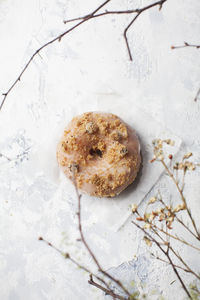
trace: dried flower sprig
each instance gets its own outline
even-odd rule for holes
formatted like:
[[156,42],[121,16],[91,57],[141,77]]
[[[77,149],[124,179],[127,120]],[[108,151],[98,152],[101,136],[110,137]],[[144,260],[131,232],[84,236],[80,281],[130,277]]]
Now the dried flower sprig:
[[[152,253],[155,258],[170,265],[174,271],[183,288],[189,299],[193,299],[191,289],[188,289],[179,271],[177,270],[183,271],[192,275],[198,280],[200,280],[200,274],[191,269],[191,268],[171,244],[170,239],[171,238],[178,241],[186,246],[191,247],[199,253],[200,248],[170,232],[175,221],[179,222],[186,229],[199,241],[199,238],[196,231],[192,230],[177,216],[183,211],[188,213],[188,209],[186,201],[183,201],[183,189],[180,189],[178,181],[173,177],[173,179],[180,194],[182,202],[175,206],[165,204],[161,196],[160,192],[155,196],[150,198],[145,211],[143,215],[140,214],[138,206],[136,204],[132,205],[132,212],[137,216],[135,221],[131,221],[134,225],[144,232],[144,241],[150,248],[154,243],[165,256],[167,260]],[[59,249],[41,237],[38,239],[43,241],[48,245],[64,256],[65,259],[69,259],[74,264],[89,274],[89,278],[88,283],[99,289],[114,299],[127,300],[139,300],[137,293],[131,294],[121,281],[115,278],[102,268],[97,258],[85,239],[82,228],[81,215],[81,196],[78,191],[75,178],[75,168],[72,168],[73,178],[78,204],[78,210],[77,214],[78,218],[78,227],[80,235],[80,241],[82,242],[96,266],[99,275],[97,275],[92,272],[86,267],[82,265],[77,261],[68,253],[64,253]],[[173,176],[173,170],[186,173],[188,171],[194,171],[193,163],[187,160],[193,155],[190,151],[183,156],[181,163],[172,164],[172,172],[166,164],[165,164],[170,173]],[[163,164],[165,157],[163,146],[165,144],[174,145],[173,141],[169,139],[165,140],[158,139],[153,141],[154,149],[154,157],[153,161],[158,161]],[[122,296],[116,293],[110,285],[112,281],[125,296]],[[146,209],[152,207],[156,204],[160,204],[161,207],[154,209],[149,213]],[[172,160],[173,156],[168,155],[169,159]],[[174,261],[174,257],[176,257],[179,263]],[[109,278],[110,282],[106,282]],[[191,212],[188,216],[191,217]]]
[[200,234],[198,230],[194,219],[190,210],[187,205],[186,200],[183,194],[184,182],[184,178],[187,171],[194,171],[196,166],[194,163],[184,160],[192,156],[192,153],[187,153],[183,156],[182,161],[183,162],[178,163],[177,161],[173,167],[174,170],[183,170],[184,174],[183,179],[182,186],[180,186],[178,179],[176,179],[173,173],[173,169],[172,172],[165,161],[164,153],[163,148],[163,144],[166,143],[170,145],[173,145],[173,141],[169,140],[164,140],[158,139],[153,141],[154,151],[154,156],[151,162],[158,161],[162,164],[167,173],[170,177],[174,183],[180,195],[183,204],[185,208],[193,226],[195,233],[194,233],[197,239],[200,240]]
[[[171,225],[172,221],[173,223],[174,217],[168,217],[168,213],[164,212],[165,208],[163,208],[163,207],[156,210],[155,210],[148,214],[147,215],[146,211],[142,217],[137,210],[136,215],[137,213],[136,221],[141,222],[143,222],[143,229],[148,230],[159,238],[159,243],[162,245],[168,245],[169,248],[182,264],[184,265],[187,272],[193,274],[196,278],[200,280],[200,278],[199,274],[192,270],[188,265],[181,257],[178,253],[178,252],[173,249],[169,243],[169,239],[172,238],[200,252],[200,248],[199,248],[184,240],[175,235],[171,234],[168,230],[172,229]],[[152,246],[152,240],[145,236],[144,240],[148,246]],[[156,222],[161,222],[162,227],[158,226]],[[164,226],[165,225],[166,229],[164,230]],[[181,265],[177,267],[181,268]],[[156,217],[158,217],[157,221]],[[162,224],[163,222],[166,224]]]
[[[173,146],[174,142],[169,139],[165,140],[157,139],[153,141],[153,149],[154,155],[151,162],[157,161],[162,164],[167,173],[174,183],[181,199],[181,203],[175,205],[166,205],[163,200],[160,192],[155,196],[150,198],[148,202],[144,213],[141,215],[137,206],[134,204],[132,211],[135,216],[136,214],[136,220],[131,222],[144,232],[144,241],[150,248],[153,243],[157,246],[166,257],[166,260],[152,253],[155,258],[170,265],[173,269],[179,280],[184,290],[190,299],[192,299],[191,293],[187,287],[177,269],[187,272],[194,276],[200,282],[200,275],[189,266],[181,255],[175,250],[170,241],[171,238],[183,244],[187,247],[190,247],[196,250],[198,255],[200,251],[200,246],[193,245],[192,242],[181,238],[176,234],[171,233],[172,231],[174,222],[178,222],[194,237],[200,242],[200,235],[195,221],[189,208],[188,207],[187,202],[183,193],[185,176],[186,172],[195,170],[198,165],[188,160],[193,156],[191,152],[186,153],[182,158],[181,162],[177,162],[173,164],[173,155],[169,153],[168,158],[170,161],[169,167],[166,161],[166,155],[164,149],[164,143]],[[182,212],[186,212],[190,219],[193,231],[190,229],[179,216]],[[174,172],[183,172],[182,182],[179,181],[178,176],[175,179]],[[152,209],[148,213],[148,209],[155,205],[156,202],[158,208]],[[180,265],[174,261],[174,257],[179,261]]]
[[[195,246],[189,242],[181,238],[176,235],[174,235],[169,231],[163,230],[164,224],[167,229],[172,230],[172,225],[175,220],[177,213],[186,209],[183,203],[179,204],[173,208],[171,206],[167,206],[154,210],[150,213],[144,213],[144,216],[142,216],[137,212],[138,216],[136,219],[137,221],[144,222],[144,228],[147,229],[151,229],[151,228],[166,235],[167,236],[176,240],[200,252],[200,248]],[[161,225],[161,227],[157,225],[158,221]],[[133,209],[132,212],[134,212]]]
[[90,13],[85,16],[76,18],[69,20],[64,21],[64,23],[68,23],[74,21],[78,21],[78,23],[68,29],[54,38],[43,45],[36,50],[29,59],[20,73],[15,80],[11,85],[7,91],[2,94],[3,95],[3,99],[0,105],[0,110],[1,110],[4,104],[6,99],[11,92],[19,81],[20,81],[23,75],[36,56],[39,55],[42,50],[48,46],[56,42],[56,41],[60,42],[64,36],[68,35],[71,32],[76,29],[84,23],[94,18],[101,17],[107,15],[130,14],[135,14],[134,18],[132,20],[125,29],[124,32],[124,37],[128,51],[130,61],[131,59],[132,61],[132,56],[127,36],[128,31],[134,23],[139,16],[144,12],[154,7],[158,6],[160,11],[165,2],[169,0],[161,0],[144,7],[131,10],[125,10],[119,11],[115,10],[111,11],[105,11],[101,13],[97,14],[100,10],[108,4],[112,0],[107,0]]
[[172,267],[180,282],[184,290],[189,298],[189,299],[193,299],[192,298],[188,290],[179,273],[175,265],[172,260],[170,255],[169,252],[170,247],[168,242],[166,243],[162,243],[155,238],[154,237],[153,235],[148,232],[147,231],[147,230],[139,225],[138,224],[137,222],[133,221],[131,222],[142,231],[145,233],[145,238],[146,242],[148,239],[148,246],[151,246],[154,242],[161,251],[167,258],[169,262],[169,263]]

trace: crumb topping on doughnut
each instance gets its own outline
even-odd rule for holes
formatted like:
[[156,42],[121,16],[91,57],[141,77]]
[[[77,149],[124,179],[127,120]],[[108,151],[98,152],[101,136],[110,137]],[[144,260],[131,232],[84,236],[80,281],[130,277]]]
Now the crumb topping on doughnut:
[[69,178],[72,178],[72,170],[75,170],[74,174],[76,178],[78,188],[83,189],[91,188],[91,194],[101,197],[105,196],[110,197],[114,196],[119,192],[121,187],[125,186],[133,181],[137,174],[140,162],[139,144],[134,132],[128,129],[127,125],[116,116],[112,114],[98,113],[85,113],[83,115],[73,118],[65,131],[61,141],[58,146],[57,156],[59,164],[62,166],[65,173]]
[[86,132],[90,134],[93,134],[98,131],[98,126],[93,122],[87,122],[85,125]]

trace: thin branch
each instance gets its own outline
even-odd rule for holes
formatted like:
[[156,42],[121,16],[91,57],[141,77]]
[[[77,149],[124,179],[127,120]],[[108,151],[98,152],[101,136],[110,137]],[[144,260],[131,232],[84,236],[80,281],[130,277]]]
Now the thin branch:
[[132,20],[129,24],[125,29],[124,32],[124,37],[125,41],[128,51],[130,61],[131,61],[133,60],[131,52],[130,47],[128,40],[127,33],[129,29],[133,24],[137,18],[138,18],[141,13],[140,11]]
[[[194,234],[192,230],[189,230],[191,229],[187,226],[186,225],[177,215],[178,214],[173,215],[175,216],[175,218],[177,221],[178,222],[189,232],[197,239],[199,240],[199,238]],[[162,199],[159,199],[159,200],[165,207],[167,210],[167,205],[165,203]],[[177,181],[176,178],[175,180]]]
[[169,262],[178,278],[181,283],[183,288],[190,299],[192,299],[192,298],[184,283],[177,270],[172,261],[170,255],[169,257],[169,253],[166,253],[167,259],[168,257]]
[[[37,240],[42,241],[45,243],[49,246],[51,247],[64,257],[66,259],[68,259],[79,268],[85,271],[90,274],[92,273],[89,269],[84,266],[79,264],[75,259],[73,259],[69,253],[65,253],[58,248],[53,244],[42,237],[37,238],[39,239]],[[93,274],[94,278],[95,276],[98,280],[100,279],[96,277],[97,276]]]
[[184,226],[185,229],[189,232],[196,238],[199,240],[200,240],[193,232],[193,230],[192,232],[188,226],[186,226],[186,225],[176,214],[175,217],[177,221],[178,222],[183,226]]
[[98,18],[103,16],[112,15],[119,15],[130,14],[137,13],[138,11],[138,9],[133,9],[135,10],[121,10],[117,11],[113,10],[114,11],[109,10],[109,11],[107,10],[104,12],[93,15],[86,15],[84,16],[71,19],[65,20],[62,22],[65,24],[80,20],[87,19],[91,19]]
[[[94,277],[101,282],[103,282],[101,283],[107,287],[107,288],[102,287],[104,286],[98,285],[98,288],[105,292],[105,293],[111,295],[114,299],[118,298],[116,299],[126,300],[126,299],[114,293],[107,283],[106,284],[105,280],[97,275],[96,275],[89,270],[89,269],[82,265],[73,258],[71,256],[69,253],[65,253],[63,252],[54,245],[46,240],[42,237],[39,237],[38,240],[45,242],[47,245],[51,247],[63,256],[64,256],[65,259],[69,259],[71,262],[79,268],[83,270],[89,274]],[[120,297],[122,298],[119,298]]]
[[172,50],[177,49],[183,48],[190,47],[198,49],[200,49],[200,45],[196,44],[192,44],[185,42],[184,41],[184,45],[175,46],[171,46],[171,48]]
[[106,295],[110,295],[116,299],[125,300],[127,299],[123,297],[114,293],[114,292],[109,291],[94,281],[93,278],[92,273],[90,276],[90,280],[88,280],[88,282],[89,284],[94,286],[103,291],[103,293],[104,291]]
[[200,280],[200,276],[191,269],[181,257],[170,245],[170,249],[173,253],[180,261],[188,270],[191,274],[193,274],[196,278]]
[[185,184],[185,179],[186,171],[184,168],[183,172],[182,181],[181,191],[183,192]]
[[[184,42],[184,45],[175,46],[171,46],[172,51],[173,50],[175,49],[188,48],[188,47],[193,48],[200,49],[200,45],[198,44],[191,44],[187,42]],[[196,102],[198,100],[200,93],[200,88],[199,88],[195,96],[194,101]]]
[[101,17],[107,15],[112,15],[117,14],[115,15],[131,14],[135,14],[133,13],[139,14],[145,11],[146,10],[153,8],[151,7],[159,6],[159,10],[161,10],[162,7],[165,2],[169,0],[161,0],[149,5],[142,8],[140,8],[129,10],[117,10],[119,11],[113,10],[111,11],[107,10],[104,12],[96,14],[95,13],[86,15],[84,16],[71,19],[66,20],[62,21],[64,22],[64,24],[71,22],[87,19],[91,19]]
[[[168,245],[168,250],[172,251],[172,252],[179,260],[187,269],[187,272],[193,274],[196,278],[200,280],[200,276],[191,269],[181,257],[171,246],[168,241],[167,243],[162,236],[156,231],[155,230],[153,227],[152,230],[154,233],[155,234],[161,239],[164,245]],[[160,243],[159,243],[160,245],[162,244]]]
[[199,88],[194,99],[195,103],[199,98],[200,94],[200,88]]
[[[168,242],[168,246],[169,248],[173,253],[179,260],[187,269],[189,273],[193,274],[196,278],[200,280],[200,276],[191,269],[181,257],[171,246]],[[153,228],[151,228],[154,233],[163,241],[161,242],[166,242],[162,236],[152,227]],[[167,207],[163,200],[161,199],[158,200],[165,206],[166,209]],[[188,229],[184,223],[183,224],[185,225],[186,229]],[[193,234],[195,238],[197,236]],[[152,225],[154,225],[153,223]],[[176,218],[176,215],[175,216]],[[190,230],[189,231],[190,233]]]
[[[172,251],[172,252],[180,261],[187,269],[189,271],[186,271],[192,274],[198,279],[200,279],[200,276],[191,269],[181,257],[171,246],[170,244],[163,239],[163,237],[161,237],[159,233],[152,228],[152,230],[154,233],[155,234],[161,239],[164,245],[168,244],[166,245],[168,245],[168,250]],[[161,246],[161,243],[160,244]]]
[[[45,48],[49,45],[57,41],[59,41],[60,42],[63,37],[81,25],[87,21],[89,19],[83,19],[77,24],[73,26],[59,35],[48,42],[46,43],[35,51],[30,58],[15,81],[14,81],[10,87],[6,92],[2,94],[4,96],[2,102],[0,106],[0,110],[1,110],[4,104],[7,97],[16,85],[21,79],[21,78],[26,70],[33,60],[37,54],[38,54]],[[112,0],[108,0],[104,2],[102,4],[90,14],[91,16],[94,14],[109,2]]]
[[130,60],[132,60],[132,57],[129,44],[128,42],[127,33],[128,30],[140,14],[147,10],[153,8],[151,7],[159,6],[159,9],[161,9],[163,5],[167,0],[161,0],[156,2],[152,4],[139,9],[130,10],[122,11],[106,11],[102,13],[97,14],[95,14],[112,0],[108,0],[104,2],[99,6],[91,13],[85,16],[76,18],[70,20],[64,21],[64,23],[68,23],[74,21],[81,21],[76,24],[56,37],[51,40],[43,45],[35,51],[29,59],[20,73],[7,91],[2,94],[3,95],[3,99],[0,105],[0,110],[1,110],[6,100],[6,99],[13,89],[21,79],[26,70],[29,66],[37,54],[40,55],[40,52],[45,48],[51,44],[57,41],[59,41],[60,42],[63,37],[80,26],[87,21],[92,19],[106,15],[121,14],[131,14],[136,13],[136,15],[129,25],[125,28],[124,32],[124,36]]
[[[151,254],[152,256],[158,260],[163,262],[167,264],[171,264],[169,262],[157,256],[155,256],[152,252]],[[183,270],[183,271],[188,273],[189,271],[186,269],[178,265],[174,264],[175,267],[180,269]]]
[[165,163],[164,160],[161,160],[161,162],[163,165],[168,174],[172,179],[174,183],[175,184],[178,191],[184,204],[186,208],[186,210],[191,221],[195,231],[197,235],[196,236],[197,240],[198,239],[200,238],[200,234],[199,233],[195,222],[192,216],[191,212],[188,207],[187,204],[187,203],[184,196],[182,191],[179,186],[179,185],[176,180],[174,176]]
[[82,16],[82,17],[75,18],[68,20],[66,20],[62,21],[66,24],[67,23],[76,21],[81,20],[86,20],[100,17],[108,15],[115,15],[132,14],[136,14],[132,20],[125,29],[123,34],[124,36],[125,42],[127,47],[129,58],[131,61],[133,60],[131,52],[130,47],[128,40],[127,33],[130,28],[136,20],[143,12],[152,8],[156,6],[159,6],[159,9],[160,11],[163,5],[167,0],[162,0],[141,8],[130,10],[111,11],[106,11],[98,14]]
[[137,14],[136,15],[128,25],[125,29],[124,32],[124,37],[125,41],[128,51],[130,61],[132,61],[133,60],[131,52],[129,43],[128,39],[127,34],[128,31],[139,16],[145,11],[152,8],[152,7],[159,6],[159,9],[160,11],[163,5],[167,0],[161,0],[163,1],[159,1],[147,6],[143,8],[139,9],[136,10]]
[[[68,259],[74,264],[83,270],[90,274],[90,279],[88,282],[93,285],[105,292],[106,294],[110,295],[114,299],[119,299],[123,300],[132,299],[134,300],[129,292],[123,285],[120,281],[116,279],[107,272],[103,270],[103,269],[86,241],[82,230],[81,215],[81,195],[79,195],[75,178],[75,170],[76,169],[72,168],[73,180],[78,201],[78,214],[77,212],[78,220],[78,226],[80,234],[81,239],[80,240],[84,245],[95,263],[98,268],[98,271],[111,280],[116,283],[119,288],[128,296],[128,297],[129,298],[118,295],[112,290],[107,282],[102,278],[97,275],[94,274],[87,268],[78,263],[76,260],[71,257],[69,253],[64,253],[59,249],[51,243],[47,241],[42,237],[39,237],[39,241],[40,240],[44,242],[49,246],[53,248],[67,259]],[[104,286],[99,285],[99,284],[93,281],[93,276],[103,284]]]
[[174,264],[169,254],[169,244],[166,251],[162,248],[159,242],[152,236],[143,228],[136,223],[137,222],[132,221],[133,224],[145,233],[145,235],[149,237],[151,241],[155,243],[157,246],[163,253],[167,258],[176,275],[180,282],[186,294],[188,295],[189,299],[193,299],[192,298],[183,281]]
[[6,160],[10,162],[11,160],[12,162],[11,158],[10,158],[7,156],[1,153],[0,152],[0,157],[2,157],[6,159]]
[[178,237],[179,236],[176,236],[164,230],[155,224],[149,223],[150,224],[156,229],[163,233],[167,236],[172,238],[188,246],[193,248],[194,249],[198,251],[200,251],[200,248],[197,247]]
[[78,220],[78,225],[82,243],[83,243],[93,260],[96,265],[98,268],[99,272],[100,272],[114,282],[124,291],[126,295],[130,297],[131,295],[129,292],[120,281],[116,279],[103,269],[97,259],[93,252],[86,241],[82,230],[81,215],[81,195],[79,195],[79,194],[75,178],[75,171],[76,170],[72,169],[73,175],[73,180],[75,188],[77,198],[78,202],[78,214],[77,212]]

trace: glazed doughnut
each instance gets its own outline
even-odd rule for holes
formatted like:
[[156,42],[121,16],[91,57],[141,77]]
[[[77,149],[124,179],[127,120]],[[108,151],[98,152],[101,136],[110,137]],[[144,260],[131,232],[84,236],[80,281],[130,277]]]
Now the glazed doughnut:
[[74,175],[78,189],[91,195],[99,197],[114,197],[132,183],[136,177],[141,163],[140,148],[139,141],[134,130],[131,128],[116,115],[108,113],[89,112],[73,118],[64,131],[64,133],[57,147],[57,159],[59,164],[67,177],[72,180]]

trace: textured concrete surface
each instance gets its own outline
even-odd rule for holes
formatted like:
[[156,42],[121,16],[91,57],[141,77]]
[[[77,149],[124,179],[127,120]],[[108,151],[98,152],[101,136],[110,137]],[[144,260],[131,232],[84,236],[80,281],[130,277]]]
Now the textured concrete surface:
[[[6,300],[31,299],[68,299],[103,299],[102,293],[87,285],[88,276],[64,260],[63,257],[37,240],[38,236],[42,235],[61,249],[70,252],[82,263],[95,269],[85,249],[76,240],[78,236],[76,216],[76,200],[72,186],[63,179],[58,170],[55,157],[55,147],[64,126],[73,116],[84,111],[95,110],[111,111],[121,116],[133,126],[140,128],[140,134],[144,140],[143,149],[149,159],[152,154],[150,140],[164,132],[177,141],[178,160],[185,152],[192,151],[194,162],[200,162],[200,98],[197,102],[193,100],[200,86],[200,50],[192,48],[170,50],[171,45],[181,45],[185,41],[199,44],[200,22],[199,18],[200,2],[185,0],[168,0],[160,12],[155,8],[143,14],[137,21],[128,34],[134,61],[129,61],[122,33],[124,28],[132,18],[127,16],[108,16],[103,19],[92,20],[54,44],[45,49],[34,60],[19,83],[8,97],[0,115],[0,195],[1,199],[0,212],[0,225],[1,229],[0,244],[0,298]],[[147,188],[139,195],[139,190],[129,188],[113,206],[105,200],[100,204],[84,196],[83,220],[84,230],[90,244],[104,267],[109,269],[121,279],[129,283],[133,280],[142,283],[144,290],[149,293],[149,299],[154,299],[150,292],[155,288],[168,300],[175,296],[178,300],[186,297],[171,269],[150,257],[148,248],[143,241],[143,234],[131,225],[131,217],[127,220],[122,228],[118,231],[110,225],[117,216],[124,221],[124,215],[128,216],[131,203],[139,203],[156,181],[162,171],[157,163],[146,169]],[[36,0],[0,0],[0,38],[1,42],[0,55],[0,89],[1,93],[6,91],[34,51],[39,47],[66,29],[62,20],[86,14],[98,5],[100,1]],[[199,202],[200,184],[199,170],[186,175],[185,195],[195,217],[199,223],[200,206]],[[166,200],[177,201],[177,194],[167,176],[162,176],[153,189],[142,202],[140,209],[144,209],[146,201],[160,190]],[[177,243],[176,246],[195,270],[199,271],[200,267],[197,253],[190,251]],[[147,1],[113,1],[107,7],[111,9],[133,8],[150,3]],[[183,275],[188,284],[192,281],[192,277]],[[99,210],[98,216],[92,212],[93,208]],[[123,211],[123,216],[120,215],[118,204]],[[144,183],[142,175],[139,184]],[[183,231],[179,233],[187,239]]]

